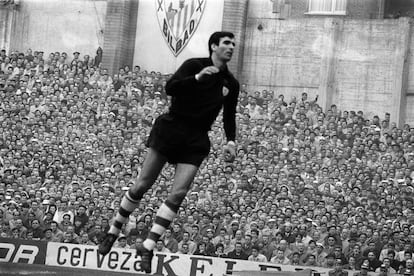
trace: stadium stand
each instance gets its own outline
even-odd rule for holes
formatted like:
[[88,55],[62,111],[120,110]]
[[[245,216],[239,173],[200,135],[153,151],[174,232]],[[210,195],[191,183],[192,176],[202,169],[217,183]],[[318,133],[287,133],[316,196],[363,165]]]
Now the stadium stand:
[[[339,266],[352,270],[366,269],[379,272],[384,269],[391,273],[413,272],[414,218],[413,208],[414,129],[408,125],[398,128],[387,114],[367,118],[362,111],[343,111],[333,104],[329,110],[323,110],[318,104],[318,99],[309,99],[307,93],[288,99],[271,91],[249,91],[242,85],[238,109],[238,157],[234,164],[224,164],[219,148],[225,139],[217,120],[210,133],[212,151],[202,166],[192,188],[171,228],[157,245],[157,251],[244,259],[282,264],[316,266],[334,269]],[[13,52],[8,56],[4,50],[0,53],[0,236],[5,238],[28,239],[92,245],[97,244],[107,230],[124,193],[137,176],[146,151],[144,143],[154,119],[169,108],[164,88],[169,75],[141,70],[140,66],[120,68],[118,74],[112,75],[93,58],[75,52],[72,57],[65,53],[54,52],[45,57],[42,51]],[[148,233],[157,209],[171,187],[172,167],[167,165],[156,183],[130,217],[116,246],[123,248],[134,248]]]

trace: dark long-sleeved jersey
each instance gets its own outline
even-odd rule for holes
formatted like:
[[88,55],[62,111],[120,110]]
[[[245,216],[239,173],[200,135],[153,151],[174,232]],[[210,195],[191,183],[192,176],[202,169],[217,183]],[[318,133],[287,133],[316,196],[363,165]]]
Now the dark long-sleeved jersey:
[[198,82],[194,77],[205,67],[213,65],[211,58],[194,58],[185,61],[166,84],[166,93],[172,97],[169,113],[174,116],[181,119],[195,127],[206,130],[210,130],[211,126],[217,117],[223,106],[223,121],[225,133],[228,141],[234,141],[236,134],[235,116],[239,90],[239,84],[232,74],[228,71],[227,67],[218,73],[208,76],[206,80],[202,82]]

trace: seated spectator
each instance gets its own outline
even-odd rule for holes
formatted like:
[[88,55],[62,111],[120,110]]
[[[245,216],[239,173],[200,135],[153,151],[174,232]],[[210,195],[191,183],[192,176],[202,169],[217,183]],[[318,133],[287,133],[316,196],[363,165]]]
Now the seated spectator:
[[368,260],[369,266],[369,271],[374,271],[379,267],[380,267],[382,263],[377,259],[374,252],[369,250],[366,261],[367,260]]
[[236,242],[235,247],[235,249],[227,254],[227,257],[232,259],[236,259],[247,260],[248,258],[248,257],[242,249],[242,244],[240,242]]
[[328,274],[330,276],[335,276],[333,275],[340,276],[347,276],[348,274],[348,272],[344,270],[342,264],[342,260],[340,259],[336,259],[335,261],[335,265],[334,269],[329,271]]
[[171,251],[166,247],[165,246],[164,241],[162,240],[158,240],[156,244],[156,246],[154,250],[154,254],[156,252],[167,253],[171,253]]
[[34,239],[38,240],[43,239],[44,235],[44,230],[40,225],[40,221],[38,219],[34,219],[31,223],[31,228],[29,229],[33,234],[33,239]]
[[391,262],[389,258],[384,258],[382,263],[380,267],[375,270],[375,272],[379,273],[382,272],[386,272],[388,274],[397,274],[397,271],[391,267]]
[[183,243],[180,250],[178,250],[178,253],[181,254],[189,254],[187,255],[191,254],[189,252],[189,245],[187,243]]
[[114,245],[115,248],[120,248],[127,249],[131,247],[127,244],[127,237],[123,235],[119,235],[121,236],[117,239],[117,243],[115,244]]
[[248,258],[249,261],[263,262],[267,262],[267,259],[265,255],[259,253],[260,250],[258,246],[253,246],[252,249],[252,253]]
[[275,256],[270,259],[270,262],[276,264],[281,264],[286,265],[290,263],[290,260],[284,255],[284,251],[281,249],[277,249],[276,252]]
[[227,256],[224,252],[224,245],[220,243],[219,242],[216,246],[216,249],[213,255],[212,255],[213,257],[226,258]]
[[166,229],[166,230],[163,236],[163,239],[165,247],[169,249],[171,253],[176,253],[178,250],[178,242],[172,237],[172,233],[171,229]]
[[189,249],[189,254],[194,254],[194,253],[197,249],[197,245],[194,241],[190,240],[190,234],[188,232],[184,232],[183,235],[183,239],[178,244],[178,249],[179,251],[183,251],[182,249],[182,245],[184,244],[188,245]]
[[369,271],[369,261],[365,260],[361,265],[361,269],[360,271],[353,274],[355,276],[367,276],[372,275]]

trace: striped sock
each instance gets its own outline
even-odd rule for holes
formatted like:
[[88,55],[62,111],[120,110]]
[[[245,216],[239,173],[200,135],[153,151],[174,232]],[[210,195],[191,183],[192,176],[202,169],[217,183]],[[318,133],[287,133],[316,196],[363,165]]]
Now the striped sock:
[[120,232],[123,225],[123,224],[127,223],[129,216],[134,210],[139,203],[139,199],[135,199],[131,196],[130,191],[128,191],[123,198],[120,204],[120,206],[117,214],[116,215],[115,219],[108,232],[117,236],[118,236]]
[[152,251],[155,247],[156,243],[164,232],[169,226],[171,222],[175,217],[178,210],[179,206],[171,203],[167,200],[166,202],[162,204],[158,211],[153,225],[147,239],[143,242],[143,246],[147,249]]

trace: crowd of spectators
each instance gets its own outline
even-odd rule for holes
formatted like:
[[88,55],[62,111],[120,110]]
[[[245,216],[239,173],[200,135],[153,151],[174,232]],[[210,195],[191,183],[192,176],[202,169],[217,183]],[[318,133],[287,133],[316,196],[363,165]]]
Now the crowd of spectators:
[[[291,265],[300,265],[368,271],[382,271],[413,275],[414,224],[413,205],[414,129],[408,125],[398,128],[388,114],[369,118],[361,111],[341,111],[334,105],[327,111],[319,106],[317,97],[310,99],[306,93],[289,99],[270,91],[248,91],[243,83],[240,93],[237,118],[238,132],[238,155],[234,163],[224,163],[221,151],[225,138],[219,118],[210,131],[212,151],[200,168],[192,189],[184,201],[175,220],[157,244],[156,251],[234,258]],[[117,74],[111,75],[99,64],[100,57],[81,56],[77,51],[71,56],[57,52],[44,56],[42,51],[24,53],[0,51],[0,236],[5,237],[95,245],[109,228],[123,195],[139,173],[146,150],[144,144],[155,117],[168,110],[168,99],[164,90],[169,75],[142,70],[139,66],[120,68]],[[123,229],[116,247],[135,248],[147,235],[158,208],[169,192],[174,169],[168,164],[154,186],[147,193]]]

